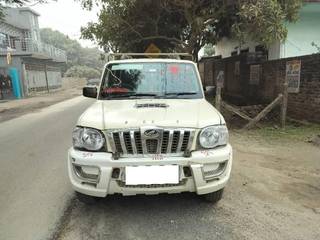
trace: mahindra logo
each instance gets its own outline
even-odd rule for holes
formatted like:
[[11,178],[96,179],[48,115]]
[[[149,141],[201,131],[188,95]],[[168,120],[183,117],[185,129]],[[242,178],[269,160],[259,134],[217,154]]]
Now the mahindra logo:
[[144,136],[148,138],[157,138],[161,135],[160,134],[159,130],[153,129],[149,129],[151,130],[147,130],[144,132]]

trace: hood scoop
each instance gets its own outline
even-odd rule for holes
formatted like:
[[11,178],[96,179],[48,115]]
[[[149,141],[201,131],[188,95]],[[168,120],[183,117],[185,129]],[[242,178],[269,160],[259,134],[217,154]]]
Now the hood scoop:
[[133,107],[138,108],[166,108],[170,106],[164,103],[142,103],[138,104],[138,103]]

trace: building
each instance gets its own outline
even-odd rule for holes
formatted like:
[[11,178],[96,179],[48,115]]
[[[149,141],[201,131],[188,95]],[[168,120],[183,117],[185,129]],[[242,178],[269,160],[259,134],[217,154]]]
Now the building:
[[237,55],[240,51],[241,53],[248,52],[261,52],[267,55],[268,60],[292,57],[313,54],[318,52],[319,50],[313,43],[320,47],[320,31],[316,30],[319,28],[320,20],[320,0],[310,0],[305,3],[300,12],[300,19],[295,23],[287,23],[288,34],[287,39],[283,42],[277,41],[266,49],[262,46],[254,42],[250,41],[240,46],[239,47],[239,42],[233,39],[224,38],[216,44],[215,48],[217,57],[220,54],[223,58]]
[[[41,41],[39,25],[38,20],[39,14],[30,8],[5,8],[5,18],[0,24],[0,80],[12,70],[16,71],[20,84],[21,93],[22,97],[30,95],[35,92],[44,91],[61,87],[61,69],[67,60],[66,52],[51,45],[46,44]],[[4,93],[2,97],[9,98],[14,98],[13,94],[9,89],[3,90]]]

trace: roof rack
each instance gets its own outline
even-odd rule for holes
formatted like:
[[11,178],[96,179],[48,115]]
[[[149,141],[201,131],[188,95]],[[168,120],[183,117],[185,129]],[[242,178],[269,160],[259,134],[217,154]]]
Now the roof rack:
[[108,61],[113,60],[125,59],[140,58],[165,58],[176,59],[193,60],[193,56],[191,54],[185,53],[108,53],[107,56]]

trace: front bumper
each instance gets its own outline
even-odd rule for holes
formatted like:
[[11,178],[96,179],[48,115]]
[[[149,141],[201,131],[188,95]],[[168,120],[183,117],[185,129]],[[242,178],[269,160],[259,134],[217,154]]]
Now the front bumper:
[[[197,151],[193,151],[191,157],[166,157],[166,155],[145,157],[141,158],[122,158],[114,160],[111,153],[93,152],[86,152],[80,151],[70,148],[68,154],[68,174],[72,185],[75,191],[88,195],[100,197],[104,197],[110,194],[118,193],[124,195],[149,194],[190,192],[195,192],[198,194],[205,194],[217,191],[225,187],[229,179],[232,165],[232,146],[228,145],[211,150]],[[179,165],[180,169],[180,182],[176,184],[132,185],[125,185],[125,172],[124,170],[126,166],[149,166],[152,165]],[[221,171],[216,175],[209,176],[210,172],[205,171],[206,166],[212,166],[213,163],[222,166]],[[81,176],[77,170],[82,168],[96,171],[93,175],[87,174],[88,178]]]

